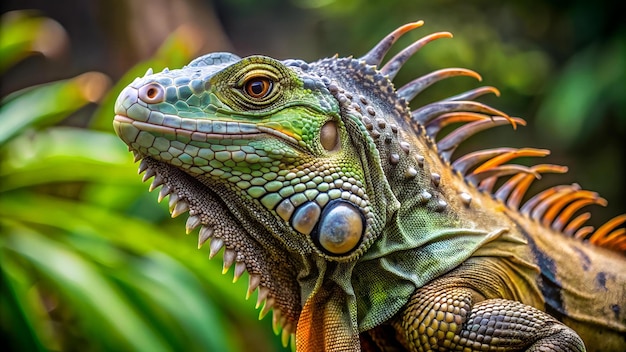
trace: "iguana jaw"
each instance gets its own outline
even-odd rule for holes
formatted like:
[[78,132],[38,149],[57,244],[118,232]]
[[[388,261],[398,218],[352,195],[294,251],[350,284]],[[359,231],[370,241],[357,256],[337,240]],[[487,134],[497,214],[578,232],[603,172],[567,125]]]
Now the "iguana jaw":
[[182,126],[179,128],[169,126],[153,124],[135,120],[123,115],[117,114],[114,118],[114,125],[117,131],[122,134],[122,138],[126,141],[130,143],[134,142],[132,135],[136,134],[139,131],[143,131],[153,134],[160,134],[165,136],[188,135],[195,141],[202,142],[227,139],[258,140],[270,138],[277,138],[292,146],[294,149],[298,148],[298,143],[296,139],[288,134],[279,130],[259,124],[233,123],[217,122],[206,120],[203,125],[206,130],[215,130],[225,128],[227,131],[213,132],[201,132],[194,128],[186,128]]
[[137,160],[141,160],[138,173],[143,173],[143,182],[151,180],[150,191],[160,188],[158,198],[159,202],[169,195],[169,209],[173,218],[189,212],[185,228],[188,234],[198,229],[198,249],[209,243],[209,258],[213,258],[222,250],[223,266],[222,274],[226,274],[234,266],[233,282],[237,281],[248,272],[248,286],[246,300],[257,290],[256,308],[260,308],[259,319],[263,318],[272,310],[272,323],[275,334],[281,333],[282,342],[286,346],[294,333],[301,309],[295,270],[287,258],[268,251],[253,238],[257,236],[248,232],[242,225],[228,210],[228,206],[217,195],[204,185],[179,169],[166,163],[159,162],[149,157],[141,159],[140,154],[134,152]]

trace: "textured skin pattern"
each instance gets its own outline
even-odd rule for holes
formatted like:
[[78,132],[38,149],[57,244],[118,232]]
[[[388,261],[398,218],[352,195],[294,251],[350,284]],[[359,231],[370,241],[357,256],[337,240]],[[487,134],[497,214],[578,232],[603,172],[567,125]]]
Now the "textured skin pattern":
[[[290,343],[300,351],[585,351],[611,351],[626,351],[626,258],[617,251],[626,249],[623,224],[626,217],[620,215],[595,231],[583,225],[589,215],[576,213],[584,205],[606,203],[601,197],[576,185],[552,187],[522,202],[529,186],[540,173],[563,173],[565,168],[547,163],[530,167],[507,163],[518,157],[543,157],[548,151],[529,148],[496,148],[473,152],[453,160],[454,150],[463,140],[483,130],[502,125],[522,126],[525,122],[473,100],[497,89],[482,87],[411,110],[408,102],[432,83],[453,76],[481,77],[467,69],[444,69],[423,76],[397,89],[391,81],[407,59],[429,41],[452,36],[444,31],[419,39],[383,65],[382,59],[399,36],[422,25],[418,22],[399,27],[361,58],[329,58],[310,63],[257,56],[241,58],[229,53],[213,53],[198,58],[184,68],[154,73],[150,70],[123,90],[116,103],[114,129],[140,162],[144,180],[152,179],[151,190],[160,187],[159,200],[168,197],[172,217],[187,213],[186,232],[198,231],[198,247],[208,244],[211,258],[222,252],[225,273],[233,268],[235,281],[248,273],[248,296],[256,292],[261,318],[271,311],[273,327],[285,345]],[[450,124],[461,124],[440,139],[437,133]]]
[[480,295],[467,288],[452,284],[446,279],[436,281],[418,290],[411,299],[398,322],[394,324],[397,330],[404,333],[404,342],[410,351],[436,351],[440,350],[463,351],[516,351],[520,350],[539,351],[584,351],[584,344],[576,333],[544,312],[515,301],[500,299],[481,299]]

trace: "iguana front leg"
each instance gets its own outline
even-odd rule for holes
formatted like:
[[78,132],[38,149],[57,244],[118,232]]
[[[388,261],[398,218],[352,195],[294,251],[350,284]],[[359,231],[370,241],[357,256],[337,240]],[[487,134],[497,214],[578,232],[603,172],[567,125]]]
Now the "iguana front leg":
[[413,351],[523,351],[586,351],[583,342],[574,331],[544,312],[516,301],[501,299],[487,299],[480,293],[469,287],[459,287],[456,282],[449,282],[449,277],[445,277],[417,290],[405,308],[392,324],[408,350]]

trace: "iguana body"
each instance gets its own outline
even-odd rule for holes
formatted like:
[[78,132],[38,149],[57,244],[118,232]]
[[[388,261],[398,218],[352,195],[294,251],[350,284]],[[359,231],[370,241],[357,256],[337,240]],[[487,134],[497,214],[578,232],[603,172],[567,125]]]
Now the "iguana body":
[[[255,56],[242,59],[224,52],[202,56],[182,69],[144,75],[122,92],[116,103],[114,129],[135,154],[146,179],[154,177],[151,189],[161,186],[159,199],[169,195],[173,217],[188,211],[187,232],[199,227],[199,246],[210,240],[210,257],[224,248],[224,270],[234,266],[235,278],[249,272],[249,294],[257,289],[262,317],[272,309],[276,331],[282,330],[285,344],[293,336],[298,351],[413,350],[515,351],[525,350],[584,351],[580,336],[590,350],[626,350],[626,258],[619,252],[626,249],[622,215],[595,231],[583,225],[588,215],[572,216],[580,207],[605,201],[576,185],[551,188],[522,203],[525,190],[541,172],[564,172],[564,168],[546,164],[528,167],[506,163],[519,156],[546,156],[546,150],[500,148],[480,151],[449,161],[458,143],[480,130],[504,124],[524,124],[521,120],[471,100],[496,89],[484,87],[410,111],[407,102],[433,82],[456,75],[480,77],[470,70],[448,69],[426,75],[396,90],[391,81],[404,62],[425,43],[450,34],[437,32],[418,41],[381,66],[382,58],[398,37],[422,23],[418,22],[398,28],[361,59],[331,57],[312,63]],[[440,129],[456,122],[465,123],[441,139],[436,137]],[[494,184],[502,176],[511,176],[500,186]]]

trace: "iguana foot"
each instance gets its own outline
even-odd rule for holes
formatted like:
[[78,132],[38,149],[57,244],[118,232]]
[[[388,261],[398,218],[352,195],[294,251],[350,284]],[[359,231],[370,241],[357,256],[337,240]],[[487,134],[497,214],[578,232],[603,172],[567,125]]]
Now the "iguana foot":
[[417,291],[393,324],[401,337],[406,348],[411,351],[556,351],[585,351],[584,344],[578,335],[571,329],[544,312],[516,301],[501,299],[483,299],[481,295],[470,288],[454,287],[436,281]]

